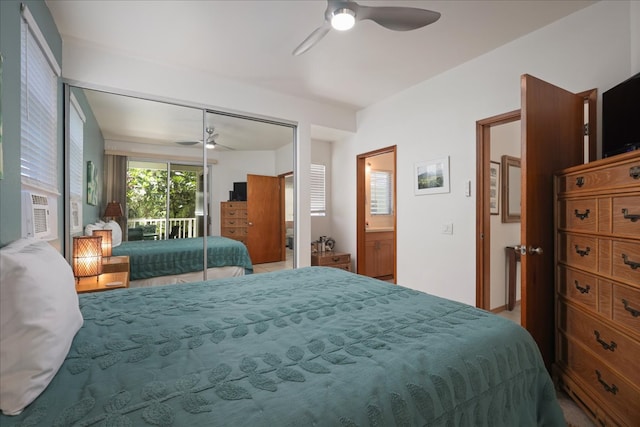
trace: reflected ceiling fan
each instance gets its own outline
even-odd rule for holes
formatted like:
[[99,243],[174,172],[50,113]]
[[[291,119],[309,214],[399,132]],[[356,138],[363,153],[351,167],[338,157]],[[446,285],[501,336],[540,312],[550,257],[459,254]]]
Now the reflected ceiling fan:
[[340,31],[344,31],[353,27],[356,21],[371,20],[388,29],[396,31],[407,31],[417,29],[436,22],[442,15],[438,12],[411,7],[395,6],[363,6],[352,0],[327,0],[327,7],[325,11],[323,24],[315,30],[293,51],[293,55],[297,56],[307,51],[317,43],[333,28]]
[[[218,147],[222,148],[226,150],[234,150],[233,148],[220,144],[215,140],[219,135],[218,133],[214,133],[216,129],[212,126],[205,128],[208,135],[206,140],[206,144],[207,148],[212,149],[218,148]],[[189,146],[199,144],[203,141],[192,141],[188,140],[186,141],[178,141],[175,143],[182,145]]]

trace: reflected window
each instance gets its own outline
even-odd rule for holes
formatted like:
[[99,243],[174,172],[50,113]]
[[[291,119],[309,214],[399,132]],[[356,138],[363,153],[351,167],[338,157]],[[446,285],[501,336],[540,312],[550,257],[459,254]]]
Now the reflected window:
[[71,209],[70,211],[71,233],[77,233],[82,232],[83,228],[82,220],[83,182],[83,157],[84,135],[84,126],[86,119],[75,96],[71,94],[69,126],[70,147],[69,154],[69,189]]

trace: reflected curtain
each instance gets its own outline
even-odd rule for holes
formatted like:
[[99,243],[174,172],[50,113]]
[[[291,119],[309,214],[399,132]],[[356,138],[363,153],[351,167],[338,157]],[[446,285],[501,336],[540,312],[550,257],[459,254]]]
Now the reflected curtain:
[[106,208],[108,202],[115,201],[120,203],[123,208],[123,212],[125,213],[125,217],[115,219],[118,223],[123,231],[127,229],[126,225],[127,217],[126,201],[127,179],[127,157],[125,156],[106,154],[104,160],[104,187],[103,191],[104,197],[102,205],[102,209]]

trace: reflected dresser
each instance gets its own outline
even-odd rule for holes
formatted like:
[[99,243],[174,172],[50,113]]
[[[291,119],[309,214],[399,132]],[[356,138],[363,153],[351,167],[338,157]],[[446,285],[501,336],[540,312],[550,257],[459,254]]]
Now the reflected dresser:
[[240,241],[246,245],[248,221],[247,216],[247,201],[230,201],[228,202],[221,202],[221,236]]

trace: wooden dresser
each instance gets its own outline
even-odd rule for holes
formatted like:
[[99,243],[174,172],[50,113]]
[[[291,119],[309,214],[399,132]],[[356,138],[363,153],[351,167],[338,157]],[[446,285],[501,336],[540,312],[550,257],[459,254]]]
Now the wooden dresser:
[[247,201],[230,201],[228,202],[221,202],[220,208],[221,210],[221,236],[229,238],[243,242],[246,245],[248,221],[247,218]]
[[640,150],[564,170],[555,178],[556,203],[556,314],[557,318],[555,378],[560,386],[601,425],[638,425],[640,418]]
[[343,269],[347,271],[351,271],[351,258],[349,253],[334,252],[330,251],[326,251],[312,254],[311,259],[311,266],[321,266],[338,268]]

